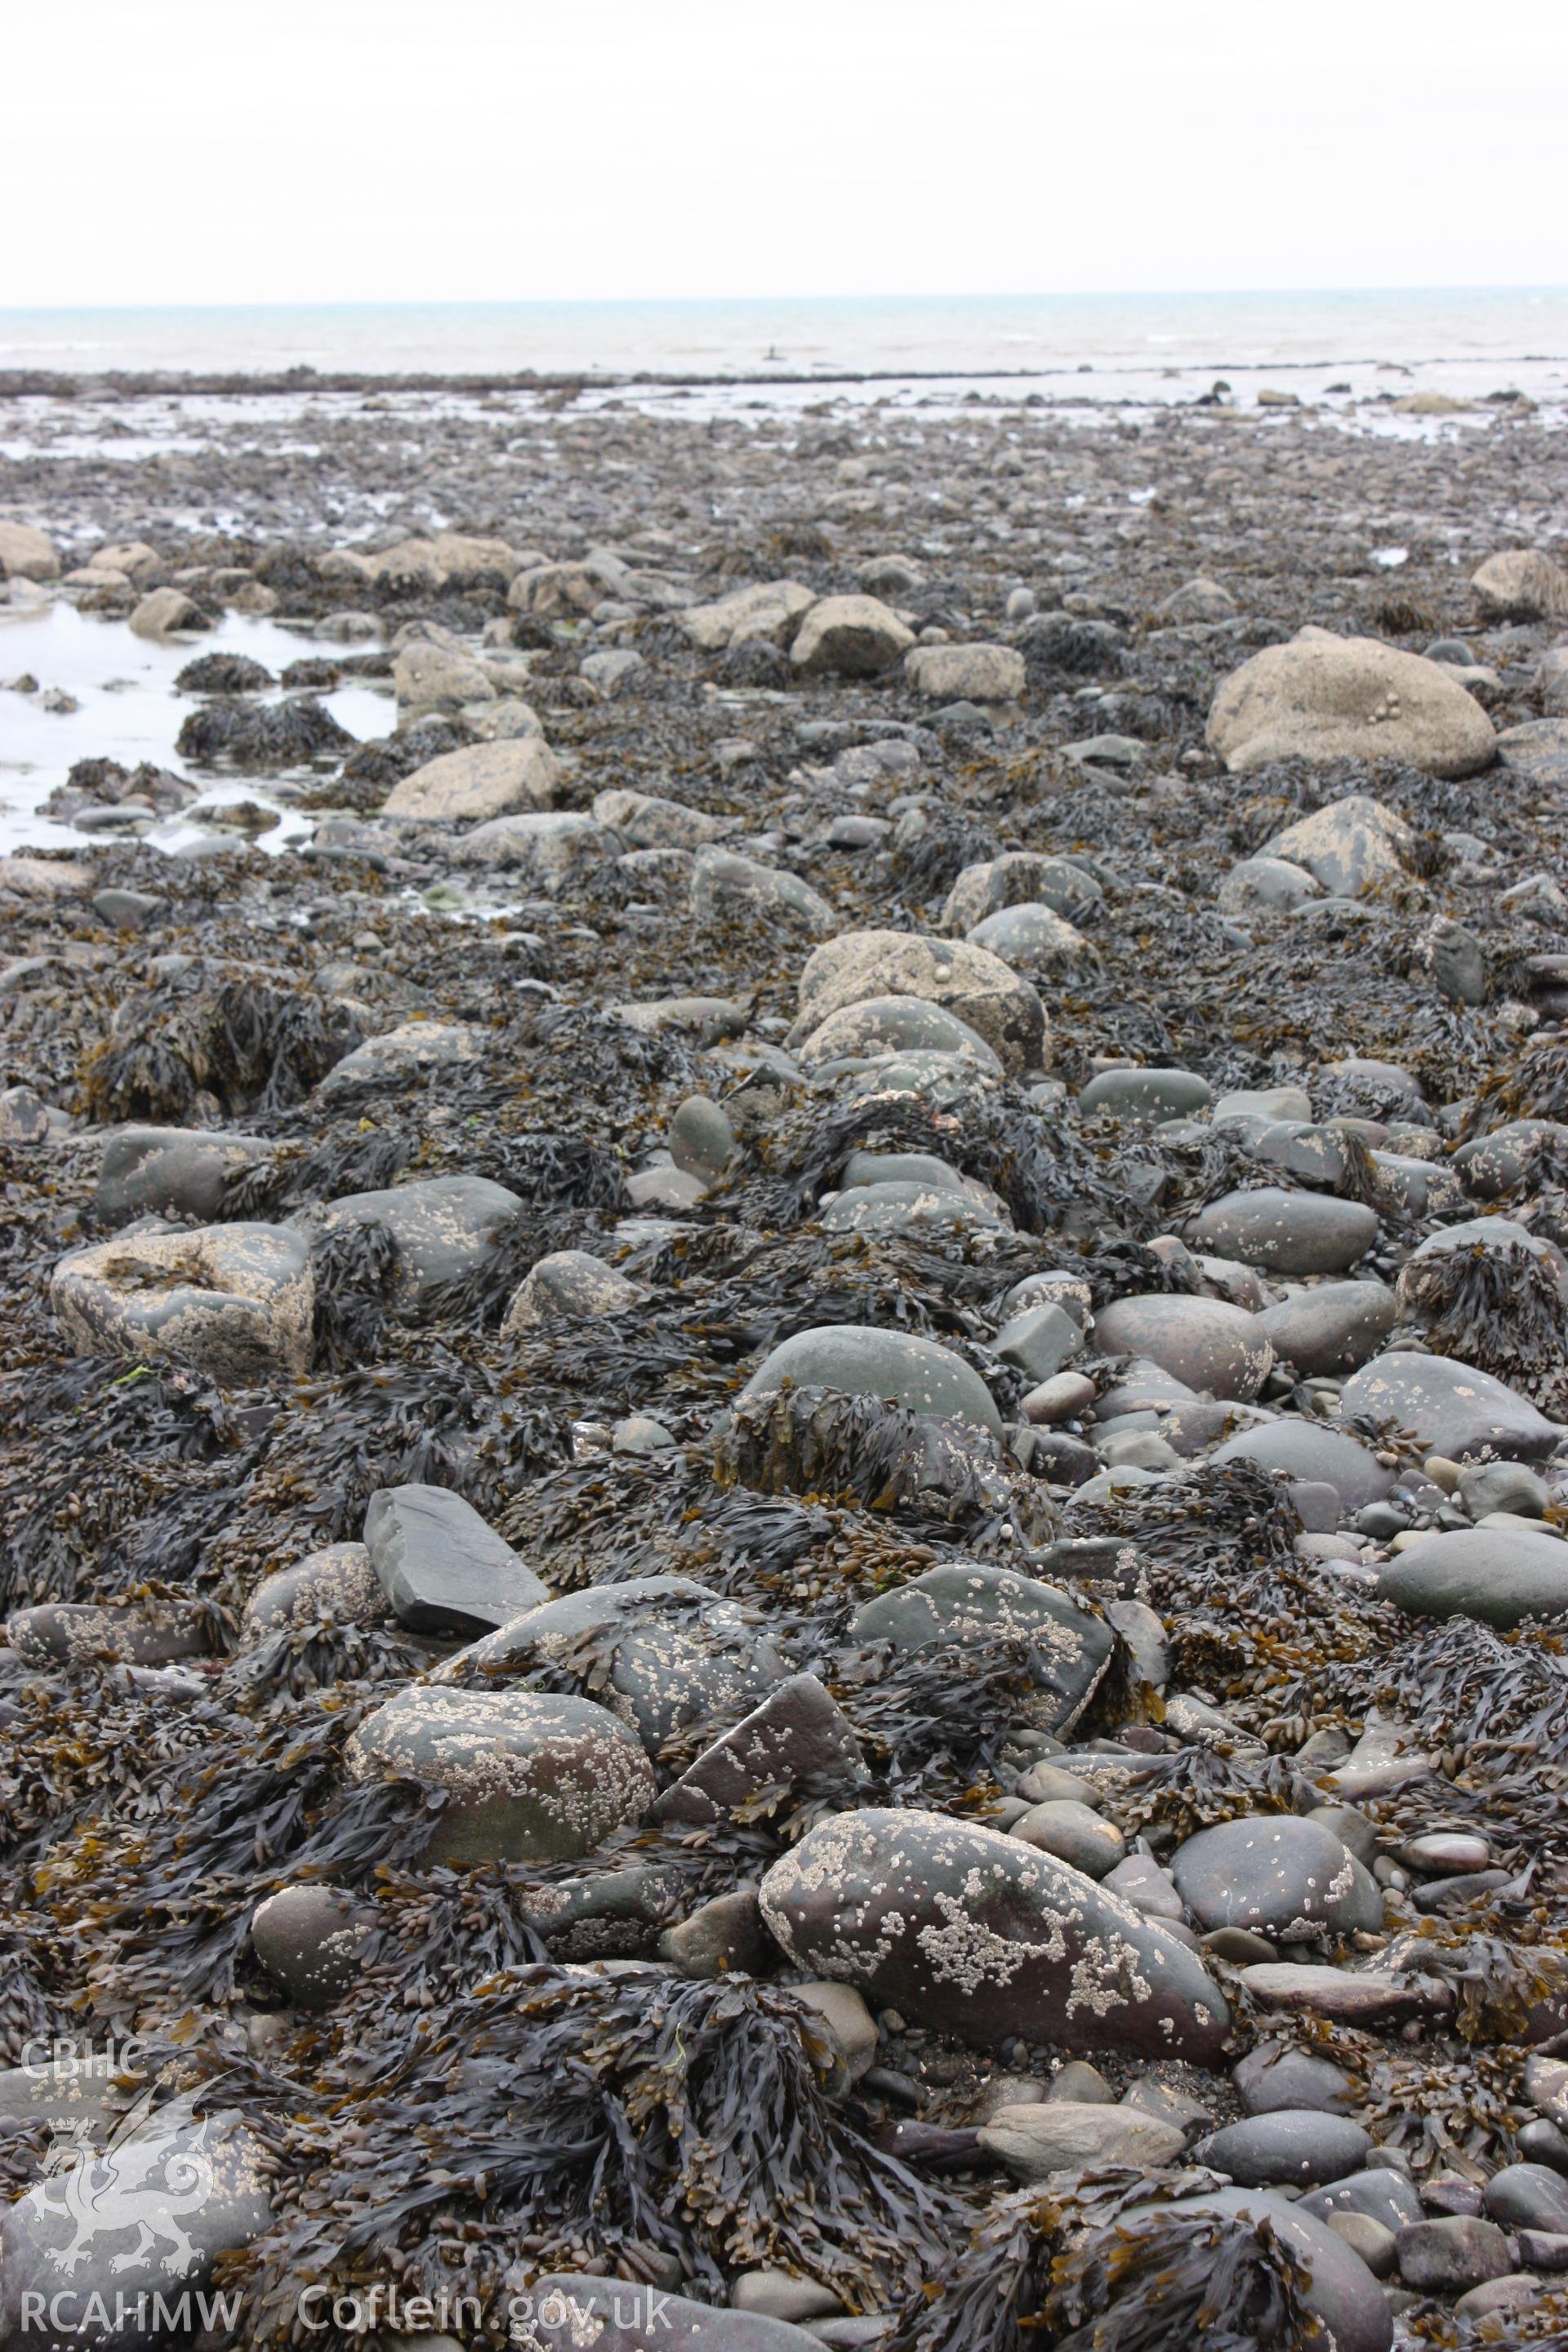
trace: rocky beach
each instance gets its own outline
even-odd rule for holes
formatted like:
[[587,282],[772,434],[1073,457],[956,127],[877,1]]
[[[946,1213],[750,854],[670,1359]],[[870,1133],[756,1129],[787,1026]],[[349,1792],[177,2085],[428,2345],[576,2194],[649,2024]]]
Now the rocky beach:
[[0,2350],[160,2345],[711,2352],[1337,2352],[1568,2342],[1568,451],[1560,406],[1376,383],[1103,404],[1009,388],[842,394],[533,380],[12,378],[0,380],[0,1808],[8,1895],[0,1921]]

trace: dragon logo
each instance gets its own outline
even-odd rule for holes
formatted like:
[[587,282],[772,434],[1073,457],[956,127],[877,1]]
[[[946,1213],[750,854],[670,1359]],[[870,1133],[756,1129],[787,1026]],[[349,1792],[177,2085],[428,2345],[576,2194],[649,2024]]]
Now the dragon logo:
[[68,2238],[52,2251],[52,2259],[70,2276],[89,2259],[102,2240],[134,2237],[133,2244],[110,2255],[107,2267],[112,2274],[155,2266],[172,2276],[184,2278],[199,2266],[203,2254],[184,2226],[184,2220],[201,2211],[214,2189],[214,2166],[206,2148],[208,2124],[204,2121],[176,2139],[120,2136],[102,2153],[94,2153],[79,2131],[77,2147],[59,2151],[62,2158],[36,2194],[39,2209],[68,2224]]

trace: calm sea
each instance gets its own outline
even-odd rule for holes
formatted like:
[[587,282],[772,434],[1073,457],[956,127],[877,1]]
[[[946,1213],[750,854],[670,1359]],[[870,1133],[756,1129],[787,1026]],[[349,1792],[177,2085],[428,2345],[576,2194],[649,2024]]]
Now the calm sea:
[[965,374],[1008,372],[1055,377],[1078,373],[1160,377],[1163,372],[1368,365],[1451,374],[1454,390],[1488,390],[1540,367],[1568,368],[1568,288],[902,299],[375,305],[0,310],[0,366],[88,373],[109,371],[426,373],[444,375],[533,371],[700,377]]

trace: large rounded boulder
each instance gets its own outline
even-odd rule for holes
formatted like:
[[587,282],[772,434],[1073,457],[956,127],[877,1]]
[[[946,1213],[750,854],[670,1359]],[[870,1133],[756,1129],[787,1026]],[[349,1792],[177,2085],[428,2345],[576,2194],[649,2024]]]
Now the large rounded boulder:
[[1445,779],[1467,776],[1490,764],[1495,757],[1495,732],[1486,713],[1447,667],[1369,638],[1346,638],[1310,626],[1287,644],[1266,647],[1226,678],[1215,698],[1207,727],[1208,746],[1237,773],[1287,758],[1392,760]]
[[1382,1570],[1379,1591],[1412,1614],[1435,1618],[1467,1617],[1508,1629],[1528,1617],[1568,1614],[1568,1541],[1550,1533],[1498,1527],[1435,1533],[1395,1556]]
[[1259,1317],[1224,1301],[1172,1293],[1149,1293],[1117,1299],[1096,1318],[1096,1341],[1102,1354],[1131,1356],[1153,1363],[1194,1391],[1207,1391],[1217,1398],[1249,1402],[1261,1389],[1273,1364],[1273,1349]]
[[1344,1417],[1363,1417],[1412,1432],[1426,1451],[1458,1460],[1487,1451],[1514,1460],[1535,1460],[1551,1454],[1566,1434],[1563,1428],[1500,1380],[1455,1358],[1393,1350],[1374,1358],[1345,1384],[1341,1399]]
[[773,1349],[742,1391],[742,1400],[774,1393],[788,1381],[797,1387],[825,1387],[853,1394],[868,1394],[924,1416],[973,1422],[999,1436],[1002,1420],[982,1378],[963,1360],[932,1340],[868,1326],[826,1324],[796,1334]]
[[635,1733],[608,1710],[584,1698],[510,1688],[460,1688],[426,1683],[399,1690],[362,1721],[344,1751],[351,1774],[361,1780],[405,1780],[445,1794],[447,1801],[433,1827],[426,1859],[456,1864],[557,1860],[589,1853],[614,1830],[646,1814],[658,1790],[653,1770]]
[[890,2006],[936,2031],[990,2043],[1012,2035],[1075,2051],[1109,2048],[1155,2057],[1215,2063],[1230,2023],[1225,2000],[1193,1951],[1152,1918],[1077,1871],[1018,1839],[933,1811],[868,1809],[837,1815],[811,1831],[762,1881],[761,1905],[769,1931],[797,1967],[857,1984],[873,2008]]

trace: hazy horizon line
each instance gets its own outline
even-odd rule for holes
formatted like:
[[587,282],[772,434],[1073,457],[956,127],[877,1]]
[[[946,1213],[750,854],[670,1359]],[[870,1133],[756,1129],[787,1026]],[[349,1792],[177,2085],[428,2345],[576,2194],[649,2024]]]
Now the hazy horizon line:
[[84,299],[49,303],[0,301],[0,315],[67,315],[86,310],[132,314],[149,311],[219,311],[283,310],[340,312],[414,309],[438,310],[721,307],[791,303],[842,308],[900,303],[1044,302],[1326,297],[1339,299],[1410,294],[1500,295],[1527,293],[1568,295],[1568,282],[1525,280],[1480,284],[1413,280],[1403,284],[1146,287],[837,294],[786,293],[448,297],[417,294],[378,299],[261,296],[211,300],[183,298],[130,302]]

